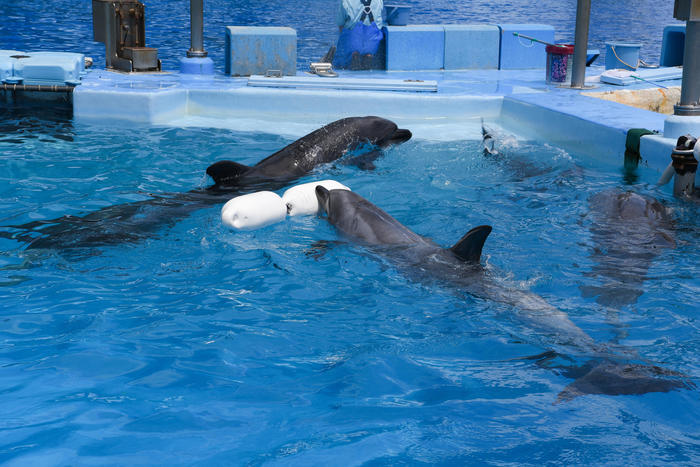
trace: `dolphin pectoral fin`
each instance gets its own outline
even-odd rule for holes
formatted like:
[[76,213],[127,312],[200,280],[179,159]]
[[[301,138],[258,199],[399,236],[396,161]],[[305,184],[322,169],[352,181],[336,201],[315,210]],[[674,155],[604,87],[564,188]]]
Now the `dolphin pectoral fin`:
[[309,249],[304,252],[306,257],[312,258],[316,261],[320,260],[331,248],[340,245],[344,244],[344,242],[338,241],[319,240],[313,243]]
[[492,227],[487,225],[482,225],[472,229],[459,240],[450,250],[458,257],[464,261],[478,263],[481,255],[483,246],[488,236],[492,232]]
[[363,170],[368,170],[368,171],[376,169],[374,162],[378,157],[382,155],[381,149],[376,148],[366,152],[353,157],[343,159],[342,162],[345,165],[353,165]]
[[214,181],[217,184],[225,183],[234,180],[251,169],[251,167],[231,161],[223,160],[213,164],[206,169],[206,174],[210,176]]

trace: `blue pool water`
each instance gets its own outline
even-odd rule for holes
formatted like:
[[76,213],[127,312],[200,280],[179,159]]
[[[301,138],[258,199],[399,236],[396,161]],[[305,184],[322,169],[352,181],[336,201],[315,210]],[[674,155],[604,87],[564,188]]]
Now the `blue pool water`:
[[[699,403],[697,389],[629,396],[590,395],[557,404],[557,394],[573,381],[556,363],[528,358],[557,347],[555,334],[535,331],[507,305],[469,296],[445,282],[418,280],[372,250],[344,241],[324,218],[296,218],[253,232],[231,232],[222,226],[216,206],[198,211],[141,242],[73,251],[27,250],[18,241],[0,239],[0,392],[0,460],[13,465],[121,464],[382,465],[393,464],[696,463],[700,457]],[[495,228],[484,249],[485,268],[503,284],[542,295],[600,343],[611,341],[653,363],[699,380],[697,307],[698,209],[679,203],[641,178],[625,177],[617,168],[543,143],[501,139],[504,160],[484,158],[479,141],[411,141],[386,152],[372,172],[341,164],[322,167],[301,182],[330,177],[346,184],[419,233],[449,247],[474,225],[489,223]],[[133,127],[126,139],[122,129],[65,121],[59,114],[3,114],[7,124],[0,137],[0,226],[93,211],[101,207],[147,198],[147,193],[178,192],[205,185],[204,168],[222,157],[252,164],[291,141],[289,137],[203,129]],[[582,295],[581,288],[602,283],[594,274],[600,245],[589,200],[596,193],[620,187],[655,196],[674,211],[670,233],[678,246],[653,256],[645,271],[638,262],[641,294],[635,303],[607,308]]]
[[[344,241],[323,218],[297,218],[253,232],[234,233],[221,226],[218,206],[211,206],[163,228],[139,242],[76,250],[25,250],[23,243],[0,237],[0,462],[12,465],[139,464],[256,465],[557,464],[697,464],[700,458],[699,406],[697,389],[623,396],[589,395],[557,404],[558,394],[573,382],[572,369],[592,357],[559,343],[555,332],[534,329],[507,304],[468,295],[448,283],[416,277],[373,250]],[[445,142],[438,124],[433,139],[414,140],[388,151],[371,172],[340,164],[323,167],[300,182],[330,177],[345,183],[419,233],[449,247],[475,224],[494,225],[482,257],[487,271],[501,285],[541,295],[597,341],[700,382],[697,263],[699,209],[674,200],[667,189],[656,190],[648,173],[628,174],[592,155],[572,154],[540,141],[499,140],[503,159],[484,158],[479,142],[470,137]],[[0,109],[0,227],[85,213],[107,206],[147,199],[149,195],[206,186],[205,167],[222,158],[253,164],[301,135],[297,121],[274,128],[279,135],[213,129],[134,126],[127,128],[75,122],[62,110]],[[299,68],[321,55],[334,40],[333,0],[318,1],[312,10],[300,2],[230,2],[206,0],[205,41],[221,71],[224,24],[289,25],[299,30]],[[0,48],[85,51],[103,65],[103,45],[92,41],[90,1],[51,2],[4,0],[0,6],[6,25],[0,29]],[[405,2],[414,8],[416,22],[541,22],[555,25],[560,40],[572,40],[575,2]],[[662,25],[671,23],[673,1],[640,1],[618,13],[619,2],[594,2],[590,46],[601,48],[606,40],[643,41],[642,58],[658,61]],[[592,198],[613,189],[630,190],[656,198],[673,212],[665,232],[676,246],[640,252],[631,244],[640,237],[596,212]],[[159,48],[165,67],[173,70],[189,45],[187,2],[146,1],[148,44]],[[603,304],[587,291],[602,286],[622,303]],[[619,270],[629,271],[635,301],[618,288]],[[531,358],[553,348],[563,355],[556,359]],[[620,231],[619,237],[601,235],[601,230]],[[465,129],[465,135],[478,135],[478,126]]]
[[[309,2],[282,0],[255,1],[205,0],[204,5],[205,24],[204,31],[205,47],[222,73],[224,65],[224,27],[230,25],[273,26],[288,26],[296,29],[298,36],[298,65],[300,69],[308,69],[308,64],[321,58],[337,38],[337,27],[334,22],[338,0],[316,0]],[[0,17],[4,18],[0,34],[0,49],[14,49],[26,51],[40,49],[82,52],[94,58],[96,66],[104,66],[104,44],[93,42],[91,0],[54,0],[48,5],[44,0],[3,0],[0,4]],[[504,0],[436,0],[425,2],[414,0],[402,0],[394,3],[411,6],[411,22],[415,24],[456,23],[543,23],[555,26],[557,41],[573,42],[577,0],[540,0],[536,2]],[[606,40],[643,43],[639,57],[650,63],[659,63],[663,26],[677,22],[673,18],[673,0],[640,0],[622,3],[617,0],[599,0],[592,5],[589,39],[589,47],[599,49],[603,54],[597,64],[603,64]],[[165,70],[179,70],[179,61],[190,47],[189,22],[189,1],[146,0],[146,41],[148,46],[157,48]]]

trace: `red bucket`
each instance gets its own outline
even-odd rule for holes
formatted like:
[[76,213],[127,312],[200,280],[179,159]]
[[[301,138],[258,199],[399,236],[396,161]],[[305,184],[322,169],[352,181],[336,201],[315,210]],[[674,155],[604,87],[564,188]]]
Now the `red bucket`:
[[571,84],[571,71],[573,59],[574,45],[570,44],[559,44],[557,45],[548,45],[544,48],[547,54],[546,77],[547,84]]

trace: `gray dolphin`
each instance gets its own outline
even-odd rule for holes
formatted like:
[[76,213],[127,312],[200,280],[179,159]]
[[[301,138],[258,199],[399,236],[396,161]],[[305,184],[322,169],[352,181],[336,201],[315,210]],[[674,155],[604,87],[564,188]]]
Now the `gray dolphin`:
[[562,392],[558,400],[567,400],[582,394],[596,393],[605,394],[637,394],[641,392],[666,392],[676,388],[691,387],[691,383],[674,373],[662,373],[669,378],[660,378],[656,367],[637,363],[627,364],[616,361],[620,358],[604,345],[597,342],[569,319],[565,313],[549,304],[541,297],[533,293],[506,286],[479,264],[484,243],[493,228],[484,225],[473,228],[450,248],[442,248],[431,240],[413,232],[384,211],[354,192],[343,190],[329,190],[317,185],[316,192],[320,207],[327,215],[328,221],[349,238],[364,243],[390,259],[403,270],[411,270],[410,274],[420,280],[438,280],[457,287],[470,295],[511,305],[519,320],[545,337],[547,345],[561,347],[571,354],[594,358],[598,363],[583,376],[591,374],[580,382],[574,382]]
[[596,279],[599,285],[581,286],[584,296],[596,297],[596,303],[615,308],[635,303],[642,292],[642,284],[654,259],[667,250],[675,247],[675,241],[673,237],[673,222],[670,210],[655,199],[632,192],[613,189],[598,193],[590,199],[590,217],[592,221],[591,229],[593,244],[591,255],[594,265],[591,272],[586,274]]
[[[410,139],[412,135],[409,130],[398,128],[394,122],[379,117],[369,116],[344,118],[329,124],[307,135],[264,159],[253,166],[247,166],[230,161],[220,161],[207,168],[206,173],[215,181],[217,189],[222,190],[262,183],[293,181],[308,173],[318,165],[334,161],[347,152],[355,149],[364,144],[368,145],[370,155],[375,157],[379,154],[373,148],[385,148],[391,145],[402,143]],[[370,163],[366,158],[362,160],[366,166]]]
[[16,226],[8,226],[12,231],[0,232],[0,236],[18,240],[28,243],[27,249],[44,248],[55,248],[59,249],[92,247],[138,241],[151,235],[167,225],[171,225],[198,209],[224,202],[236,195],[257,190],[277,190],[307,174],[320,165],[338,160],[347,153],[356,151],[352,162],[367,168],[372,168],[372,159],[378,157],[380,149],[409,140],[413,134],[408,130],[398,128],[394,122],[375,116],[345,118],[331,123],[301,138],[252,166],[247,166],[230,161],[220,161],[208,167],[205,172],[215,181],[212,186],[183,193],[167,193],[142,201],[109,206],[83,216],[64,216],[56,219],[36,221]]

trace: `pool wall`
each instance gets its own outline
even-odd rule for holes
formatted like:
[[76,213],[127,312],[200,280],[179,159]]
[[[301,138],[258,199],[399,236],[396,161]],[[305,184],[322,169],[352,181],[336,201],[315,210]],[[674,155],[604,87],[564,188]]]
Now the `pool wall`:
[[[241,69],[250,69],[260,53],[272,59],[296,48],[296,35],[292,28],[229,27],[226,31],[228,42],[226,73],[206,76],[175,73],[124,73],[101,70],[79,71],[83,78],[73,92],[74,117],[78,120],[108,120],[111,124],[115,122],[168,125],[206,124],[237,128],[242,120],[260,122],[256,130],[267,127],[269,121],[306,122],[318,125],[344,116],[373,114],[396,120],[400,124],[418,128],[414,135],[419,138],[444,138],[444,125],[453,127],[448,137],[467,139],[479,136],[459,133],[460,122],[480,118],[497,121],[507,130],[521,137],[551,142],[573,153],[622,164],[627,132],[633,128],[642,128],[670,136],[647,136],[642,138],[640,151],[645,166],[660,173],[668,164],[676,135],[669,131],[669,119],[664,115],[583,95],[582,91],[545,84],[545,56],[538,43],[523,44],[523,39],[513,34],[521,33],[547,41],[554,41],[555,31],[551,26],[535,24],[500,24],[496,25],[428,25],[388,26],[387,31],[387,64],[390,71],[342,72],[340,78],[323,78],[298,71],[293,77],[232,77],[235,59],[244,62]],[[233,37],[247,40],[243,52],[233,57]],[[293,75],[292,59],[285,59],[285,75]],[[621,87],[598,82],[593,87],[603,90]],[[587,69],[587,76],[603,73],[602,67]],[[625,88],[632,89],[650,85],[634,84]],[[463,66],[474,68],[463,70],[446,70]],[[281,42],[277,39],[281,29],[285,33]],[[402,71],[423,68],[430,71]],[[474,63],[464,58],[478,57]],[[668,85],[679,84],[679,80],[672,80]],[[483,57],[473,51],[482,49]]]
[[[103,120],[162,125],[187,125],[187,120],[192,118],[235,129],[241,120],[276,121],[297,121],[321,124],[344,116],[373,114],[392,119],[403,125],[420,125],[415,137],[431,139],[441,131],[440,125],[459,126],[459,122],[481,118],[498,122],[507,130],[521,137],[548,141],[576,154],[594,157],[622,165],[627,131],[632,128],[643,128],[663,134],[665,115],[587,96],[576,90],[545,85],[543,69],[530,70],[475,70],[452,72],[372,72],[342,76],[346,83],[355,79],[369,84],[368,90],[326,89],[314,87],[328,84],[330,78],[303,78],[298,88],[275,87],[275,78],[270,78],[270,87],[248,86],[249,78],[201,77],[165,73],[134,75],[101,70],[91,70],[74,92],[74,115],[77,120]],[[661,136],[645,136],[641,142],[641,152],[645,167],[659,173],[668,165],[675,140]],[[373,82],[379,90],[388,81],[435,82],[436,92],[370,90]],[[464,134],[462,138],[476,137]],[[454,138],[460,133],[453,131]]]

